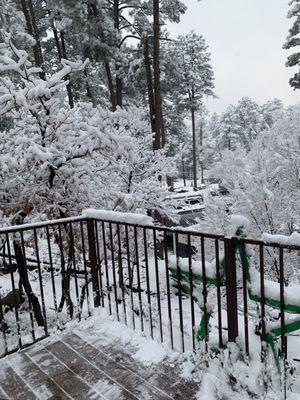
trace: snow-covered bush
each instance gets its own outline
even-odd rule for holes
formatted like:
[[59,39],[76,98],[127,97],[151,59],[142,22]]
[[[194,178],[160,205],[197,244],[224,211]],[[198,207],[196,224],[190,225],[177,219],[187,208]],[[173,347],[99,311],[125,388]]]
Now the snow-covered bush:
[[[264,131],[252,144],[249,153],[240,148],[235,151],[222,151],[222,160],[212,168],[211,175],[220,179],[222,183],[229,191],[229,198],[218,198],[215,205],[220,209],[220,204],[231,203],[231,211],[248,217],[251,222],[250,234],[260,236],[263,232],[287,234],[288,235],[299,228],[300,203],[299,199],[300,183],[300,138],[299,134],[300,108],[295,107],[287,110],[283,118],[277,121],[270,130]],[[212,205],[208,210],[210,221],[214,222],[215,226],[226,225],[227,214],[223,212],[215,219]],[[209,200],[213,203],[213,199]]]
[[91,207],[127,211],[144,211],[157,206],[166,193],[158,186],[158,176],[170,171],[170,165],[163,150],[153,153],[152,148],[152,135],[142,109],[134,108],[125,110],[121,108],[114,113],[86,103],[79,103],[74,109],[70,109],[65,100],[66,75],[83,70],[85,63],[62,60],[62,68],[44,80],[39,77],[39,69],[32,66],[25,51],[17,50],[8,34],[0,45],[0,115],[10,119],[12,125],[0,133],[0,211],[8,216],[23,208],[32,209],[35,216],[65,216],[79,213],[83,208]]

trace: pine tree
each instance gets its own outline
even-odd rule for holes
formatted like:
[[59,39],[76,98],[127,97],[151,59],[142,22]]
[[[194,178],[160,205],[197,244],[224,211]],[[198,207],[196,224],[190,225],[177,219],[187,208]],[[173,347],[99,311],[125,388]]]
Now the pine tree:
[[[296,50],[300,47],[300,40],[299,36],[300,30],[300,0],[290,0],[289,4],[291,8],[290,9],[287,16],[289,18],[294,19],[292,26],[289,31],[289,33],[283,48],[288,50],[292,48],[295,52],[287,57],[286,67],[296,67],[296,66],[300,67],[300,52]],[[295,89],[300,89],[300,72],[296,72],[293,77],[289,81],[290,85]]]
[[196,123],[196,113],[201,109],[204,96],[213,96],[214,80],[213,70],[210,61],[210,55],[204,38],[191,31],[190,34],[179,36],[177,40],[166,43],[165,79],[166,79],[165,85],[170,88],[168,95],[172,103],[183,113],[189,112],[191,116],[193,149],[193,172],[194,188],[197,189],[197,146]]

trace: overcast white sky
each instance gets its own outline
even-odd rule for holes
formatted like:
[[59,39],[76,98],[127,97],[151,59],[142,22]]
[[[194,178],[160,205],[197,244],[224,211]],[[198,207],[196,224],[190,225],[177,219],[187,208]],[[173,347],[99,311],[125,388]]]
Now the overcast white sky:
[[220,99],[210,100],[208,106],[211,111],[222,112],[230,103],[235,104],[242,96],[248,96],[254,99],[260,104],[278,96],[287,105],[300,102],[300,90],[294,92],[287,82],[294,72],[291,68],[286,68],[285,63],[288,52],[282,48],[292,21],[286,18],[288,7],[288,0],[203,0],[199,2],[195,0],[185,0],[188,10],[179,24],[173,24],[168,27],[174,37],[179,34],[187,33],[192,30],[204,36],[210,49],[215,76],[215,92]]

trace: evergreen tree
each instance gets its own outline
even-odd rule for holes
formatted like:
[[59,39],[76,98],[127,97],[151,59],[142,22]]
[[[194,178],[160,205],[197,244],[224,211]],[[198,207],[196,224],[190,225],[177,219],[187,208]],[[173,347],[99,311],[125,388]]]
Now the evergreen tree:
[[206,96],[213,96],[214,82],[214,76],[207,45],[203,37],[191,32],[190,34],[179,36],[177,40],[168,42],[165,45],[164,75],[165,79],[164,85],[169,89],[166,98],[183,116],[190,114],[191,118],[192,128],[193,156],[193,166],[194,188],[197,189],[197,147],[196,124],[196,114],[202,107],[203,98]]
[[[288,13],[288,18],[294,19],[292,26],[289,31],[289,33],[283,48],[288,50],[292,48],[295,52],[288,56],[286,64],[287,67],[300,67],[300,53],[299,51],[300,41],[299,35],[300,31],[300,0],[291,0],[289,3],[290,7],[291,7]],[[295,89],[300,89],[300,72],[296,72],[293,77],[289,81],[290,85]]]

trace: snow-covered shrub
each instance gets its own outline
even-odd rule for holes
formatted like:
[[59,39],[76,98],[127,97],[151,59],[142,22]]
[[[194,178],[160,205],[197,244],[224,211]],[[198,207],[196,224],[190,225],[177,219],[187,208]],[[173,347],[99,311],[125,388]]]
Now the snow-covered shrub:
[[[263,232],[289,234],[299,228],[300,203],[299,199],[300,181],[300,141],[299,130],[300,108],[296,107],[287,110],[284,117],[276,122],[271,129],[264,132],[252,143],[250,152],[246,153],[242,148],[232,152],[227,150],[222,153],[222,160],[214,166],[211,172],[213,176],[221,179],[222,183],[229,191],[230,198],[216,200],[223,203],[230,201],[232,212],[244,215],[251,221],[250,234],[260,236]],[[223,212],[223,220],[227,221],[227,215]],[[214,213],[209,213],[212,219]]]
[[[205,227],[213,231],[225,232],[231,235],[229,220],[229,214],[241,214],[248,218],[251,223],[248,232],[248,236],[260,238],[263,233],[290,235],[300,229],[300,138],[299,133],[300,107],[294,107],[286,110],[282,118],[277,120],[271,128],[263,132],[253,141],[249,153],[240,147],[234,151],[226,150],[222,152],[221,161],[215,164],[211,171],[211,175],[219,179],[229,192],[228,196],[210,197],[207,202],[205,213]],[[292,270],[296,269],[295,264]]]
[[144,211],[149,208],[157,207],[165,193],[158,184],[158,176],[170,171],[170,165],[163,150],[153,153],[152,148],[152,138],[151,129],[145,119],[143,110],[138,108],[120,109],[114,113],[86,103],[79,103],[74,109],[70,109],[65,100],[66,75],[83,70],[85,63],[62,60],[62,68],[44,80],[39,77],[39,69],[32,66],[25,51],[17,50],[8,34],[0,45],[0,117],[10,117],[11,126],[0,133],[0,211],[8,216],[23,208],[34,209],[32,214],[40,218],[42,214],[48,217],[73,215],[88,207],[101,208],[125,211]]

